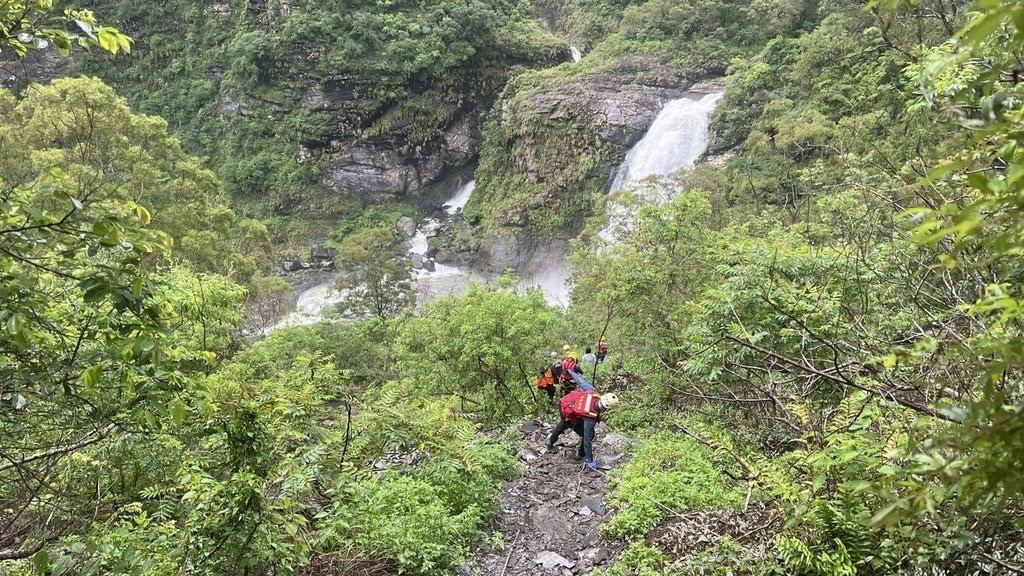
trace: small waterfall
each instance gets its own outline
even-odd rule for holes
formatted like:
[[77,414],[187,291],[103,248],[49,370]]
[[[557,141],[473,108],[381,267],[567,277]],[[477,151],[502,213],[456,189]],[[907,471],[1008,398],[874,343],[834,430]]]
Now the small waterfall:
[[[610,190],[610,194],[633,185],[653,175],[668,175],[682,168],[692,166],[705,150],[707,146],[709,118],[715,107],[723,95],[720,91],[701,96],[687,96],[667,103],[651,125],[644,137],[631,148],[619,168]],[[612,242],[618,229],[627,225],[632,216],[627,208],[613,201],[607,207],[608,222],[598,235],[607,242]]]
[[[457,267],[435,262],[427,256],[429,249],[429,239],[442,224],[437,219],[428,217],[421,223],[410,239],[409,258],[420,266],[412,271],[419,302],[424,302],[440,295],[462,293],[471,279],[485,279],[480,275]],[[292,326],[313,324],[325,319],[332,308],[346,299],[346,293],[335,288],[336,276],[304,291],[298,297],[295,310],[278,322],[270,330]],[[442,205],[446,213],[453,216],[459,213],[467,203],[475,188],[475,182],[471,181],[458,187],[454,195]]]
[[475,189],[475,180],[472,180],[459,188],[454,196],[442,205],[448,215],[454,215],[464,208]]
[[336,278],[331,278],[330,280],[314,286],[302,292],[297,299],[295,310],[268,329],[267,332],[282,328],[314,324],[324,319],[334,306],[344,301],[345,295],[343,291],[339,291],[335,287]]
[[574,45],[570,45],[570,51],[574,62],[578,62],[582,59],[583,55],[579,48]]

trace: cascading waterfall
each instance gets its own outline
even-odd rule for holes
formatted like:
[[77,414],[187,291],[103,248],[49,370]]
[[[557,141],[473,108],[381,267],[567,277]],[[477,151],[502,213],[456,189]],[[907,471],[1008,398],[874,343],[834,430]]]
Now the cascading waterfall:
[[447,214],[451,215],[455,215],[461,211],[466,205],[475,188],[475,179],[461,186],[452,198],[445,202],[443,206]]
[[[454,294],[463,292],[471,279],[484,279],[482,275],[453,266],[437,263],[428,258],[428,240],[442,224],[436,218],[426,218],[415,231],[410,240],[410,249],[408,255],[412,260],[419,262],[419,267],[412,272],[419,302],[423,302],[443,294]],[[331,309],[346,299],[346,292],[335,289],[336,277],[303,291],[298,297],[295,310],[273,326],[270,330],[291,326],[314,324],[326,318]],[[452,197],[442,205],[446,213],[454,216],[464,208],[475,188],[475,180],[460,186]]]
[[[668,175],[682,168],[692,166],[707,148],[709,117],[723,95],[720,91],[700,96],[688,96],[668,102],[656,118],[642,139],[631,148],[619,168],[610,190],[614,193],[655,175]],[[599,234],[601,239],[610,243],[614,241],[617,231],[628,226],[632,216],[627,207],[611,200],[606,211],[608,222]]]
[[[687,96],[667,103],[641,140],[629,150],[617,173],[611,188],[612,193],[631,186],[652,175],[666,175],[694,164],[707,147],[709,117],[722,96],[721,91],[705,95]],[[488,280],[489,276],[475,271],[434,262],[428,256],[428,240],[442,224],[436,218],[426,218],[410,239],[409,258],[419,263],[413,274],[419,301],[423,302],[443,294],[457,294],[463,292],[471,279]],[[569,302],[568,269],[566,262],[568,246],[551,246],[533,254],[527,269],[522,274],[521,287],[540,287],[550,303],[565,307]],[[330,309],[345,299],[345,293],[334,288],[335,279],[307,289],[299,296],[295,311],[284,318],[274,328],[315,323],[324,319]],[[611,200],[607,206],[608,223],[599,235],[606,242],[611,243],[620,229],[628,227],[632,215],[627,207]],[[442,207],[449,216],[455,216],[464,208],[475,189],[475,182],[471,181],[460,186]],[[581,55],[573,49],[574,60]]]
[[570,45],[570,51],[574,62],[578,62],[582,59],[583,55],[579,48],[574,45]]

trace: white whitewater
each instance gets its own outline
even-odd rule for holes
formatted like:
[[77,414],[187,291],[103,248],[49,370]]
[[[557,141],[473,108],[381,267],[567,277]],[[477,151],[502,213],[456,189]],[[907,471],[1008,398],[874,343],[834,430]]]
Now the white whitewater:
[[[629,150],[615,177],[610,193],[629,187],[651,176],[670,174],[682,168],[692,166],[707,147],[709,118],[723,94],[719,92],[703,95],[691,95],[667,103],[642,139]],[[567,262],[568,246],[553,246],[536,252],[521,275],[521,288],[539,287],[550,304],[568,307],[570,291]],[[494,276],[467,269],[433,262],[433,271],[426,268],[415,270],[413,275],[419,302],[423,303],[437,296],[463,293],[471,280],[492,280]],[[346,298],[344,292],[334,289],[335,277],[323,283],[312,287],[300,294],[295,310],[270,329],[316,323],[328,316],[331,309]],[[613,242],[619,230],[628,227],[632,216],[626,206],[612,200],[607,207],[608,223],[598,234],[607,243]],[[428,261],[429,239],[442,224],[436,218],[428,218],[423,221],[410,240],[409,256]],[[460,186],[442,206],[447,215],[456,216],[466,205],[475,190],[475,181]],[[573,46],[573,60],[583,57]]]
[[570,51],[574,62],[578,62],[582,59],[583,55],[579,48],[574,45],[570,45]]
[[335,288],[336,277],[307,289],[300,294],[297,300],[295,310],[268,329],[267,332],[282,328],[314,324],[324,319],[334,306],[344,301],[345,294]]
[[[328,317],[332,309],[345,300],[346,292],[335,288],[337,275],[302,292],[298,297],[295,310],[274,325],[270,330],[287,327],[313,324],[321,321]],[[441,295],[461,293],[465,291],[471,279],[485,279],[481,275],[457,267],[431,261],[434,270],[424,268],[413,270],[413,279],[417,294],[418,302],[422,303]],[[421,224],[410,239],[409,258],[416,256],[424,261],[428,261],[429,239],[442,224],[434,218],[427,218]],[[475,181],[470,181],[457,189],[455,194],[442,205],[448,215],[456,215],[464,208],[475,188]]]
[[[720,91],[705,95],[687,96],[667,103],[651,125],[644,137],[631,148],[619,168],[610,190],[610,194],[631,186],[651,176],[664,176],[686,167],[691,167],[707,148],[710,116],[723,95]],[[610,200],[607,209],[608,222],[598,235],[606,242],[612,242],[618,230],[627,226],[632,216],[626,206]]]
[[448,215],[455,215],[464,208],[475,189],[475,180],[472,180],[459,188],[454,196],[442,205]]

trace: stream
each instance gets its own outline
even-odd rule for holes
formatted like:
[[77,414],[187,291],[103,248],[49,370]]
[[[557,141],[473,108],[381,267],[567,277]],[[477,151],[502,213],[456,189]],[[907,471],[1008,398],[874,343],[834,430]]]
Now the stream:
[[[722,97],[721,91],[707,94],[689,94],[666,104],[643,137],[627,153],[610,188],[610,194],[626,189],[652,176],[667,175],[681,168],[693,166],[707,148],[710,115]],[[475,191],[475,180],[457,185],[451,195],[439,208],[444,212],[441,220],[431,216],[422,220],[409,240],[408,257],[413,264],[413,278],[419,306],[441,295],[463,294],[471,281],[489,281],[496,278],[496,274],[436,262],[428,256],[429,240],[447,218],[457,218]],[[567,262],[568,244],[550,246],[533,254],[525,269],[520,271],[521,288],[539,287],[550,304],[566,308],[570,302],[569,272]],[[316,323],[328,317],[331,309],[345,299],[345,293],[334,288],[336,277],[304,290],[298,297],[295,309],[272,328],[277,328]],[[611,197],[605,209],[609,220],[598,236],[607,244],[613,243],[620,233],[629,229],[632,217],[628,207]],[[648,199],[663,203],[670,198],[660,197],[658,187],[645,187],[640,190]],[[580,54],[574,48],[573,57]]]

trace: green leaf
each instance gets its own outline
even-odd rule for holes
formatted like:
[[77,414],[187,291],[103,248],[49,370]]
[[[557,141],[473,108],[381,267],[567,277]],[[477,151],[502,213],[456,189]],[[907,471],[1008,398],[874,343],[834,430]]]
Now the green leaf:
[[997,10],[987,14],[974,22],[964,30],[963,38],[965,43],[973,45],[977,45],[998,29],[1003,20],[1004,12]]
[[46,576],[49,565],[49,553],[45,550],[39,550],[32,558],[33,565],[40,576]]
[[903,504],[903,500],[898,500],[884,507],[874,514],[869,523],[874,526],[893,526],[900,518]]
[[115,29],[108,27],[103,27],[99,29],[98,38],[98,42],[101,48],[116,55],[122,48],[122,44],[119,39],[120,33]]
[[5,326],[6,330],[9,335],[13,336],[17,335],[20,331],[20,318],[16,315],[11,315],[7,320]]
[[135,209],[136,214],[142,224],[146,225],[150,224],[152,218],[150,212],[144,207],[138,204]]
[[83,371],[81,379],[83,386],[88,390],[94,390],[102,373],[102,367],[98,365],[94,365]]

